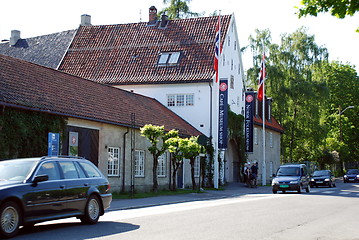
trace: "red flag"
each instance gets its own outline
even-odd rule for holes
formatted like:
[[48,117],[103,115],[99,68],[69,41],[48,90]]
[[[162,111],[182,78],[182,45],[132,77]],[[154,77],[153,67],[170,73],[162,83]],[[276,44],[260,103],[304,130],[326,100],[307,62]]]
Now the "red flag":
[[259,84],[257,97],[259,101],[262,101],[264,96],[264,87],[266,75],[265,60],[265,56],[263,53],[261,67],[259,75],[259,80],[258,84]]
[[216,28],[215,46],[214,64],[214,68],[216,76],[216,84],[218,81],[218,66],[220,50],[220,33],[221,29],[220,22],[220,16],[218,16],[218,20]]

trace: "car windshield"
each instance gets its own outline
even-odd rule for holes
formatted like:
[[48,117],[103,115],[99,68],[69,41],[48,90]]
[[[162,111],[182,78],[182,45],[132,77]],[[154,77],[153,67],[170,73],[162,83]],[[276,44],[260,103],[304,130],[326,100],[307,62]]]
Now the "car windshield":
[[36,163],[35,161],[29,161],[23,160],[25,161],[19,160],[9,160],[5,161],[0,161],[0,181],[24,181],[31,171],[32,170]]
[[278,169],[277,176],[299,176],[300,174],[300,168],[298,167],[282,167]]
[[347,174],[359,174],[359,170],[355,169],[352,169],[348,170]]
[[326,176],[330,175],[328,171],[326,170],[322,170],[320,171],[314,171],[313,176],[316,177],[322,176]]

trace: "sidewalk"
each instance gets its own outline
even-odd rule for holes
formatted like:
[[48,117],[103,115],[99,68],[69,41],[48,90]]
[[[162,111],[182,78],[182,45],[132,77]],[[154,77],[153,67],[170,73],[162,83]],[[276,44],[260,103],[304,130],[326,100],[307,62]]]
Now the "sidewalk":
[[214,199],[226,198],[240,196],[248,194],[262,194],[271,193],[270,187],[266,186],[259,186],[256,188],[248,188],[242,183],[230,183],[224,187],[224,190],[207,190],[202,193],[196,193],[182,194],[166,196],[159,196],[146,198],[134,199],[113,199],[110,208],[106,211],[111,211],[120,210],[141,208],[162,205],[194,201],[200,201]]

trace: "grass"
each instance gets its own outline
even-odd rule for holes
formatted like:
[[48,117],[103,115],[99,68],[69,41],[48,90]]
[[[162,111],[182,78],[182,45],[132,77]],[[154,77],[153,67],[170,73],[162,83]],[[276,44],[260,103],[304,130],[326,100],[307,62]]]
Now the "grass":
[[135,192],[134,194],[128,193],[130,192],[122,193],[116,192],[112,193],[113,200],[114,199],[131,199],[146,198],[158,196],[164,196],[175,195],[193,193],[203,193],[207,190],[213,190],[220,191],[224,190],[224,186],[220,186],[218,189],[212,188],[206,188],[198,190],[186,189],[177,189],[177,191],[163,190],[156,192]]

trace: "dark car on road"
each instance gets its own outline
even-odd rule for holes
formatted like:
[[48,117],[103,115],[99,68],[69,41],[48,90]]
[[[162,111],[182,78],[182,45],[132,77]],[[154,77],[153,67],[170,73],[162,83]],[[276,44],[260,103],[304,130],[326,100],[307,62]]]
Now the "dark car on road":
[[335,178],[331,171],[329,170],[315,170],[313,174],[310,182],[310,186],[313,187],[323,186],[334,187],[336,186],[335,182]]
[[281,165],[277,171],[277,174],[273,176],[272,185],[272,192],[276,193],[281,190],[284,194],[287,191],[297,191],[298,193],[302,193],[304,189],[308,192],[310,192],[310,176],[307,168],[305,164],[289,164],[287,165]]
[[359,169],[349,169],[346,173],[343,178],[344,182],[345,183],[354,182],[358,182],[359,180]]
[[109,208],[112,198],[109,182],[98,169],[96,166],[86,159],[74,157],[38,157],[40,158],[17,159],[0,161],[0,238],[9,238],[15,236],[19,230],[19,226],[30,227],[37,223],[49,220],[72,217],[77,217],[84,223],[89,224],[93,224],[97,223],[100,216],[104,214],[105,209]]

